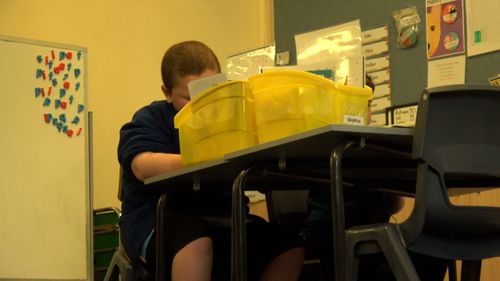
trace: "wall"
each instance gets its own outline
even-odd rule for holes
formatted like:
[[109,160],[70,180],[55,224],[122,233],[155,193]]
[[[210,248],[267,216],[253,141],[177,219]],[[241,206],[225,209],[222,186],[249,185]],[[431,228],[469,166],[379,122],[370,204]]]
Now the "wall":
[[194,39],[202,41],[212,47],[224,66],[226,56],[271,42],[273,35],[272,16],[272,1],[268,0],[247,1],[201,0],[141,0],[73,1],[51,0],[46,1],[24,0],[1,0],[0,5],[0,34],[82,46],[88,48],[88,78],[89,108],[94,114],[94,155],[94,208],[120,205],[116,197],[119,167],[116,158],[119,127],[128,120],[137,109],[153,100],[163,98],[161,91],[160,63],[162,55],[168,46],[182,40]]
[[[427,86],[427,61],[426,54],[427,46],[425,38],[425,1],[419,0],[391,0],[377,1],[355,0],[348,1],[336,0],[318,0],[314,1],[304,0],[289,1],[285,0],[274,0],[276,52],[290,51],[290,62],[295,64],[296,58],[294,35],[303,33],[340,24],[360,18],[361,29],[365,30],[386,24],[389,25],[391,88],[391,100],[393,106],[417,102],[423,89]],[[416,46],[408,49],[400,49],[396,47],[396,31],[391,12],[411,6],[416,6],[421,18],[420,31]],[[500,61],[500,51],[467,58],[466,63],[466,73],[465,82],[472,84],[488,84],[488,78],[498,75],[498,65]]]
[[[224,66],[226,56],[272,42],[273,35],[273,19],[272,0],[235,1],[213,0],[124,0],[118,1],[76,0],[72,1],[54,0],[39,1],[31,0],[0,0],[0,34],[7,36],[20,37],[44,41],[75,45],[86,47],[88,51],[87,79],[88,109],[93,112],[94,127],[93,132],[93,161],[94,185],[93,208],[99,208],[120,205],[116,198],[119,168],[116,155],[119,129],[123,123],[127,122],[138,108],[154,100],[163,98],[161,91],[160,62],[164,52],[170,45],[183,40],[194,39],[202,41],[212,47]],[[20,279],[24,276],[22,264],[16,264]],[[41,259],[39,267],[47,265]],[[3,98],[7,96],[1,93]]]

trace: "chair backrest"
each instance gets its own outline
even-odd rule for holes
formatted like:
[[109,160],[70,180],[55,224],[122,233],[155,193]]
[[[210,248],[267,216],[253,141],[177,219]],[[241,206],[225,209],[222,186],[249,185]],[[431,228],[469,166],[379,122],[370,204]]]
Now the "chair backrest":
[[121,202],[123,200],[122,189],[122,184],[123,178],[122,180],[123,174],[123,169],[120,164],[119,177],[118,188],[118,192],[117,197]]
[[455,206],[449,202],[447,184],[450,179],[460,180],[471,179],[470,188],[486,177],[496,184],[491,187],[500,186],[500,109],[500,88],[485,86],[458,85],[425,89],[419,101],[413,148],[413,155],[419,162],[415,206],[409,220],[403,226],[408,234],[406,238],[410,241],[420,233],[425,232],[437,235],[476,236],[500,233],[500,207]]
[[266,203],[268,211],[269,221],[274,223],[281,224],[300,232],[303,230],[304,222],[308,213],[308,200],[309,190],[273,190],[266,193]]

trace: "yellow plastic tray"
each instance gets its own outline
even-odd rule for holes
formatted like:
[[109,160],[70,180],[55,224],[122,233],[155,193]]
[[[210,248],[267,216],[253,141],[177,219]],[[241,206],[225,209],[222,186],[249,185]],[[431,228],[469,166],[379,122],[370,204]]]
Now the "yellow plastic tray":
[[368,101],[373,97],[370,87],[355,87],[342,85],[318,75],[303,71],[289,70],[275,70],[250,77],[249,82],[255,98],[255,108],[258,142],[260,143],[287,136],[329,124],[347,124],[366,125],[368,121]]
[[174,119],[174,126],[179,129],[179,133],[181,154],[184,166],[190,165],[223,157],[224,154],[256,144],[256,136],[254,108],[254,102],[252,94],[246,81],[230,81],[209,88],[201,93],[178,112]]

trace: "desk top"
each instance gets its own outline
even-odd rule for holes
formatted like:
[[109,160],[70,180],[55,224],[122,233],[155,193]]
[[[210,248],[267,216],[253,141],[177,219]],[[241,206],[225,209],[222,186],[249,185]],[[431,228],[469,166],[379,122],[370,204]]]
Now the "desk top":
[[[332,150],[337,143],[345,138],[358,139],[362,136],[367,142],[385,145],[405,150],[410,151],[413,137],[414,129],[410,128],[394,128],[363,126],[344,125],[335,124],[322,127],[265,143],[260,144],[224,155],[223,159],[218,159],[191,166],[172,172],[145,179],[145,185],[153,186],[193,185],[194,190],[199,188],[199,184],[231,184],[234,179],[239,172],[255,164],[260,163],[274,161],[277,165],[279,160],[321,161],[328,162]],[[365,152],[359,157],[368,157]]]

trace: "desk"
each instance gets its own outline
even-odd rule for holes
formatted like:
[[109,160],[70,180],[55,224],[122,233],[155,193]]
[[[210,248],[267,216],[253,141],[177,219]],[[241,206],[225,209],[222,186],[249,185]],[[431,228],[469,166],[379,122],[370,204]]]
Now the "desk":
[[[351,160],[352,172],[345,176],[352,180],[358,180],[362,183],[369,182],[380,188],[387,187],[387,178],[381,181],[380,167],[390,167],[389,171],[406,161],[411,150],[413,128],[390,128],[346,125],[329,125],[323,127],[255,146],[224,155],[223,159],[215,160],[185,168],[174,172],[146,179],[146,185],[163,189],[172,186],[179,188],[189,188],[195,190],[217,186],[227,189],[232,182],[233,200],[232,264],[231,281],[246,281],[246,276],[245,209],[242,203],[244,190],[254,188],[262,189],[267,188],[271,189],[316,188],[316,186],[329,186],[331,190],[333,232],[333,249],[335,257],[336,280],[345,280],[344,210],[343,199],[343,174],[341,169],[344,152],[348,150],[349,154],[346,160]],[[409,170],[409,177],[404,180],[405,173],[397,173],[403,181],[394,183],[390,188],[401,186],[412,186],[401,183],[409,182],[414,183],[415,177],[411,178],[411,165],[403,164],[404,170]],[[330,178],[324,179],[315,172],[321,171],[322,165],[328,173]],[[401,153],[388,153],[385,148],[392,149]],[[363,173],[356,171],[357,163],[361,166]],[[361,149],[371,145],[374,149]]]

